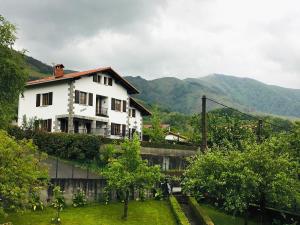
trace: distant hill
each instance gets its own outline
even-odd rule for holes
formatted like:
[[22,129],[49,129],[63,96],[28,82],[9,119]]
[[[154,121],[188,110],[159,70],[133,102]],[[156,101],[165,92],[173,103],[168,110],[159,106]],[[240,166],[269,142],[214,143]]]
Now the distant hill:
[[[247,78],[241,78],[218,74],[214,74],[209,76],[201,78],[190,78],[182,80],[172,77],[168,77],[152,80],[146,80],[140,77],[125,77],[141,91],[139,98],[147,103],[158,104],[163,106],[171,111],[176,111],[189,114],[191,113],[200,112],[202,95],[212,98],[220,102],[247,112],[254,112],[270,114],[291,117],[300,117],[300,90],[284,88],[265,84],[256,80]],[[209,102],[207,106],[214,109],[216,105]]]
[[[248,112],[254,112],[270,114],[291,117],[300,117],[300,89],[291,89],[265,84],[256,80],[247,78],[241,78],[219,74],[215,74],[200,78],[190,78],[182,80],[172,77],[167,77],[151,80],[147,80],[139,76],[135,77],[129,76],[125,78],[139,89],[141,93],[135,97],[148,104],[157,104],[162,107],[171,111],[175,111],[188,114],[200,112],[202,94],[228,105],[242,110]],[[27,56],[26,59],[30,73],[30,80],[48,76],[52,75],[52,67],[42,62],[31,57]],[[213,108],[217,105],[208,102],[208,108]],[[66,73],[75,72],[71,70],[65,70]]]
[[[29,74],[30,72],[29,80],[33,80],[48,76],[51,76],[53,72],[53,67],[42,62],[29,56],[25,56],[25,60],[28,66]],[[65,73],[69,73],[74,72],[76,71],[69,70],[65,70]]]

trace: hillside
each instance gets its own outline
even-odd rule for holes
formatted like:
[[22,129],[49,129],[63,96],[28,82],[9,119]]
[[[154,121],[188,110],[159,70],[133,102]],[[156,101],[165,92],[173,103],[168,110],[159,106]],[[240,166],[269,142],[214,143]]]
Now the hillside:
[[[249,112],[256,112],[283,116],[292,117],[300,117],[300,90],[284,88],[276,86],[268,85],[253,79],[230,76],[218,74],[215,74],[200,78],[190,78],[182,80],[172,77],[167,77],[151,80],[147,80],[139,76],[135,77],[130,76],[126,77],[131,83],[139,89],[141,93],[136,97],[148,104],[157,104],[166,109],[183,113],[192,114],[190,113],[200,112],[201,104],[201,98],[204,94],[208,97],[219,101],[230,106]],[[52,75],[52,67],[42,62],[31,57],[26,57],[26,61],[30,72],[30,80]],[[207,103],[210,109],[215,108],[215,104]],[[66,73],[74,72],[71,70],[65,70]]]
[[[127,77],[127,79],[141,91],[139,98],[144,101],[149,103],[162,105],[171,111],[176,111],[184,113],[190,113],[199,112],[201,107],[201,96],[205,94],[208,97],[216,100],[233,107],[238,108],[244,111],[264,113],[292,117],[300,117],[300,90],[291,89],[268,85],[252,79],[235,77],[225,75],[215,74],[201,78],[190,78],[182,80],[175,78],[169,77],[152,80],[146,80],[140,77]],[[213,108],[217,105],[208,102],[208,108]]]

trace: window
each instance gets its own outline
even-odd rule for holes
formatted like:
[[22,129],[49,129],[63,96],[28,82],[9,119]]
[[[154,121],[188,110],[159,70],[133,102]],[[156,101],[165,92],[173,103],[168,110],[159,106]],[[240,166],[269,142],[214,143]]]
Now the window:
[[134,109],[130,109],[129,114],[130,117],[136,117],[136,110]]
[[122,126],[122,136],[125,137],[126,133],[126,125],[124,123]]
[[[43,106],[53,105],[52,104],[53,94],[52,92],[48,92],[50,93],[38,94],[36,96],[36,107],[38,107],[42,105]],[[41,101],[42,99],[42,103]]]
[[120,135],[121,133],[121,125],[119,124],[111,123],[111,135]]
[[80,92],[79,97],[79,104],[81,104],[86,105],[87,103],[87,93],[85,92]]
[[107,85],[112,86],[112,80],[113,82],[112,78],[108,77],[105,77],[104,75],[104,84]]
[[116,111],[120,111],[121,113],[121,107],[122,101],[121,100],[112,98],[111,105],[111,109]]
[[112,86],[112,78],[108,78],[108,85],[111,86]]
[[101,75],[100,74],[96,74],[94,75],[93,76],[93,82],[100,83],[101,83]]
[[76,90],[75,91],[75,103],[85,105],[93,106],[93,94],[91,93],[84,92]]
[[49,132],[51,132],[52,124],[52,119],[49,119],[45,120],[40,120],[40,124],[41,130]]

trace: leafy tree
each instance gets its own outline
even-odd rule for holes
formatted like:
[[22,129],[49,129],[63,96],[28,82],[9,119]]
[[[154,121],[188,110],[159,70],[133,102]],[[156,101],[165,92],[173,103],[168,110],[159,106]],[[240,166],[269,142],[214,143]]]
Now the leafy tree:
[[165,137],[163,128],[161,126],[161,121],[159,112],[157,108],[154,108],[153,112],[152,110],[152,115],[150,119],[151,123],[151,128],[149,128],[148,132],[145,133],[148,133],[151,141],[155,143],[160,143],[165,141]]
[[47,178],[47,170],[43,168],[37,155],[36,147],[29,141],[24,140],[18,141],[8,136],[6,132],[0,130],[0,200],[0,209],[4,212],[8,212],[11,210],[15,210],[22,209],[30,204],[31,200],[29,192],[43,186],[45,183],[39,178]]
[[15,51],[13,48],[16,38],[16,27],[5,19],[4,17],[0,15],[0,128],[6,127],[12,120],[16,114],[16,107],[19,95],[22,91],[26,82],[28,75],[25,69],[24,55],[24,51]]
[[117,158],[110,161],[107,169],[104,173],[104,175],[107,179],[107,185],[110,190],[114,190],[121,194],[124,198],[124,213],[123,218],[127,218],[130,191],[135,189],[140,190],[152,188],[160,179],[160,170],[159,166],[148,166],[146,161],[142,160],[140,154],[140,143],[138,137],[134,134],[134,139],[131,141],[127,139],[125,141],[121,146],[123,153]]
[[183,183],[185,191],[190,192],[199,198],[208,197],[227,211],[235,213],[245,213],[245,219],[250,202],[260,205],[262,211],[266,205],[278,208],[286,208],[291,207],[296,195],[297,171],[298,164],[291,159],[290,155],[285,153],[279,154],[272,146],[272,140],[261,145],[254,144],[245,146],[245,152],[237,151],[221,151],[218,149],[214,149],[206,154],[202,154],[191,160],[191,163],[187,169]]

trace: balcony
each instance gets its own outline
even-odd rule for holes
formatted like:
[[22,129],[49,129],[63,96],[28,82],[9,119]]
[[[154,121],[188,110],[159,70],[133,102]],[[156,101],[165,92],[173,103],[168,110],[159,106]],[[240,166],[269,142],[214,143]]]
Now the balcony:
[[96,111],[96,116],[99,116],[108,117],[108,108],[100,107],[102,108],[97,108]]

